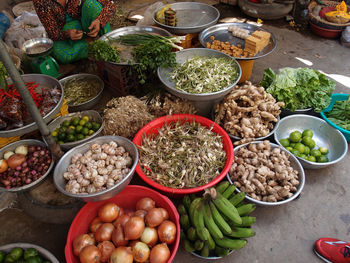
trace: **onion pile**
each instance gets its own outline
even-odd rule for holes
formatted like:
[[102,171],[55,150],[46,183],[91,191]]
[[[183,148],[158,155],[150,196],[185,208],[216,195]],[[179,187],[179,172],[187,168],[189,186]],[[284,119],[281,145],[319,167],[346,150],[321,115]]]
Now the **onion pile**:
[[169,216],[167,210],[163,208],[157,208],[154,201],[150,198],[146,197],[141,199],[136,203],[136,212],[127,212],[113,203],[107,203],[100,207],[98,211],[98,216],[92,220],[89,227],[90,233],[81,234],[74,239],[73,244],[73,250],[75,255],[79,257],[81,263],[105,262],[122,263],[142,262],[157,263],[165,263],[169,260],[171,253],[168,246],[175,242],[177,229],[175,224],[169,220]]
[[19,187],[29,184],[37,180],[45,174],[49,168],[52,161],[51,153],[46,147],[38,146],[33,146],[21,145],[16,148],[14,152],[10,151],[6,151],[4,154],[3,159],[0,160],[0,186],[7,189]]

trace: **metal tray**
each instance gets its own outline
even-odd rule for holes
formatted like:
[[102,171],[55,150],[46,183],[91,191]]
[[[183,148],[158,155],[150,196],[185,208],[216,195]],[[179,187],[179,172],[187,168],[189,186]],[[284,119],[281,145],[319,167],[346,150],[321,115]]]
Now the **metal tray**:
[[[32,57],[30,58],[36,57],[40,57],[49,55],[51,53],[54,44],[52,40],[48,38],[35,38],[25,41],[23,44],[22,49],[28,57]],[[44,45],[46,49],[35,53],[31,51],[34,49]]]
[[[50,165],[46,173],[38,179],[31,183],[30,184],[19,187],[7,189],[3,187],[0,187],[0,193],[3,192],[18,192],[27,191],[39,185],[48,175],[51,171],[54,165],[54,160],[52,155],[51,153],[52,160]],[[13,151],[17,148],[16,147],[21,145],[25,145],[32,146],[30,145],[38,146],[42,146],[47,147],[47,146],[44,142],[32,139],[25,139],[27,140],[22,140],[14,142],[0,149],[0,159],[3,159],[3,156],[6,151],[11,150],[9,151]]]
[[159,9],[154,13],[153,17],[153,21],[159,26],[165,29],[174,34],[181,34],[196,33],[200,32],[206,28],[216,24],[220,16],[220,12],[214,7],[203,3],[189,2],[179,2],[179,3],[170,4],[170,8],[176,11],[177,23],[177,27],[169,26],[159,22],[155,19],[157,12],[161,10],[163,7]]
[[[64,96],[64,92],[61,85],[58,80],[52,77],[46,75],[40,74],[26,74],[21,76],[24,82],[30,82],[34,81],[37,83],[48,86],[47,88],[59,87],[61,90],[62,94],[60,99],[56,106],[47,114],[44,118],[45,123],[47,123],[53,119],[59,112],[62,105]],[[37,124],[33,121],[33,122],[22,127],[10,130],[0,130],[0,137],[9,137],[20,136],[28,133],[38,129],[38,128]],[[8,80],[8,83],[11,84],[13,80]]]
[[235,57],[236,59],[241,60],[252,60],[260,58],[265,56],[271,53],[276,47],[277,42],[275,36],[269,31],[265,29],[252,24],[242,23],[224,23],[222,24],[218,24],[206,29],[199,34],[199,40],[202,46],[206,48],[206,43],[208,42],[212,43],[211,36],[214,36],[216,40],[219,40],[224,42],[228,41],[231,45],[233,44],[237,46],[239,43],[243,48],[245,44],[245,40],[234,36],[228,30],[228,26],[235,26],[239,27],[243,29],[249,30],[250,34],[257,30],[265,31],[270,33],[271,35],[269,44],[260,52],[256,56],[247,58]]

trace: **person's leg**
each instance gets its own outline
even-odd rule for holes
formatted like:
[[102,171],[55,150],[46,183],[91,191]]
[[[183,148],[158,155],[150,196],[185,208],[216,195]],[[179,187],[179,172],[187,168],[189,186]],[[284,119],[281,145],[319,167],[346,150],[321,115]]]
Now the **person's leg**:
[[[81,24],[84,32],[88,33],[90,30],[88,29],[92,21],[94,21],[99,15],[103,7],[102,6],[98,1],[94,0],[85,0],[85,1],[82,6]],[[109,22],[102,29],[101,27],[99,34],[100,36],[107,33],[111,31],[111,27]]]
[[[83,39],[75,41],[71,40],[57,41],[54,42],[53,51],[53,55],[58,62],[62,64],[67,64],[78,60],[83,59],[88,57],[87,42]],[[66,23],[62,30],[66,30],[73,29],[82,30],[82,25],[78,20],[74,20],[67,15],[66,16]]]

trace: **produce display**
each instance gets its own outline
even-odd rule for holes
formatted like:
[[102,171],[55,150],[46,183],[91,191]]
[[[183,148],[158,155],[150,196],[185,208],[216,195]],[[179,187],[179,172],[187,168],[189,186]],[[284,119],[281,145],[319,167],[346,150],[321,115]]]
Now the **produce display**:
[[164,186],[174,188],[191,188],[207,184],[219,175],[225,164],[226,160],[226,153],[224,150],[221,136],[215,133],[209,129],[196,122],[173,122],[160,128],[157,135],[153,136],[144,136],[139,147],[140,158],[139,162],[142,170],[146,175],[154,181]]
[[229,87],[231,85],[236,81],[239,75],[235,60],[228,58],[220,57],[222,58],[194,56],[182,64],[175,65],[169,78],[175,82],[175,88],[192,94],[210,93],[219,91]]
[[350,15],[347,11],[347,6],[345,2],[343,0],[341,3],[336,6],[334,11],[332,11],[325,13],[325,18],[329,21],[334,23],[343,24],[348,23],[350,20]]
[[145,197],[137,201],[135,208],[122,208],[113,203],[107,203],[100,207],[98,211],[98,216],[90,222],[89,233],[82,234],[76,237],[73,242],[73,250],[75,255],[79,257],[81,263],[98,262],[128,263],[137,262],[162,263],[166,263],[170,257],[170,249],[167,247],[175,242],[177,229],[175,224],[169,218],[168,211],[160,207],[156,207],[155,201],[148,197]]
[[177,20],[176,11],[171,8],[169,4],[166,4],[162,9],[157,12],[155,16],[157,21],[166,25],[175,27],[177,24]]
[[67,172],[62,175],[67,181],[65,188],[66,191],[73,194],[89,194],[105,190],[112,187],[125,177],[130,171],[133,161],[124,147],[119,146],[116,142],[112,141],[101,145],[96,143],[91,145],[90,150],[83,154],[77,153],[71,159],[71,163],[68,168]]
[[280,140],[281,145],[294,155],[306,160],[313,162],[323,163],[329,161],[327,155],[329,151],[328,148],[324,147],[315,148],[317,143],[313,139],[313,130],[307,129],[302,132],[296,130],[290,133],[289,137]]
[[285,108],[286,108],[292,111],[299,109],[313,108],[316,112],[320,112],[327,107],[331,101],[330,97],[335,88],[335,83],[333,80],[329,80],[325,75],[313,69],[307,68],[281,68],[277,74],[270,68],[269,68],[264,71],[263,79],[260,84],[265,88],[268,93],[272,94],[277,101],[281,101],[285,103]]
[[110,45],[106,42],[101,40],[96,40],[94,41],[89,43],[88,46],[88,50],[89,56],[91,56],[94,60],[99,61],[105,61],[117,63],[120,61],[119,52],[116,48]]
[[73,106],[81,104],[90,100],[94,98],[100,93],[101,89],[101,84],[99,80],[95,78],[89,77],[77,77],[66,81],[63,88],[64,90],[64,98],[66,99],[67,103],[69,106]]
[[299,183],[298,172],[291,165],[288,154],[280,148],[271,148],[270,141],[265,141],[257,144],[251,143],[238,149],[237,153],[235,153],[235,160],[229,172],[231,179],[240,191],[244,192],[249,196],[257,200],[267,202],[276,202],[290,198],[297,190]]
[[4,155],[0,161],[0,186],[9,189],[23,186],[31,183],[37,180],[45,174],[49,168],[52,161],[51,153],[46,147],[38,146],[34,146],[20,145],[13,151],[6,151]]
[[91,121],[90,120],[89,116],[84,116],[80,118],[78,117],[74,117],[69,120],[64,120],[59,127],[52,132],[52,135],[59,144],[67,143],[72,142],[79,141],[89,137],[99,130],[101,126],[101,124]]
[[346,100],[336,101],[331,111],[329,112],[325,112],[325,116],[332,122],[338,126],[346,130],[350,130],[350,97]]
[[245,196],[243,192],[238,194],[234,194],[236,186],[230,185],[228,181],[220,183],[216,188],[206,189],[203,197],[195,196],[185,196],[178,208],[180,216],[181,230],[181,241],[183,246],[186,251],[195,253],[204,257],[213,257],[211,256],[223,257],[227,256],[232,250],[237,250],[243,248],[247,242],[244,238],[248,238],[255,235],[255,231],[249,227],[256,222],[256,218],[247,215],[255,210],[255,204],[245,204],[242,202]]
[[284,102],[278,102],[273,98],[271,94],[266,93],[264,87],[254,86],[251,82],[247,82],[242,86],[237,86],[225,97],[223,101],[215,105],[215,122],[222,126],[229,134],[242,138],[240,141],[233,143],[236,145],[245,143],[254,140],[254,138],[263,137],[269,134],[278,120],[277,119],[281,111],[280,107],[284,106]]
[[[2,109],[0,112],[0,130],[9,130],[22,127],[27,124],[31,123],[32,119],[20,95],[15,86],[12,84],[5,87],[0,87],[0,108]],[[38,83],[32,82],[25,83],[28,90],[43,117],[47,115],[58,103],[61,97],[61,90],[57,87],[44,88],[44,86]]]
[[0,252],[0,263],[52,263],[40,254],[38,250],[34,248],[31,248],[23,249],[19,247],[15,247],[17,248],[10,249],[12,250],[8,253],[1,251]]

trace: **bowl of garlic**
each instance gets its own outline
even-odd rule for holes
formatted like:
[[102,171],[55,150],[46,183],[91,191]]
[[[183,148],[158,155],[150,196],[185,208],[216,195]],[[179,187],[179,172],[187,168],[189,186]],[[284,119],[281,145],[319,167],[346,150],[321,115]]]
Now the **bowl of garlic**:
[[123,137],[117,136],[102,136],[78,146],[68,151],[58,162],[54,171],[54,183],[59,191],[68,196],[82,199],[86,202],[94,202],[109,199],[123,190],[130,182],[133,176],[139,157],[137,148],[131,141]]

